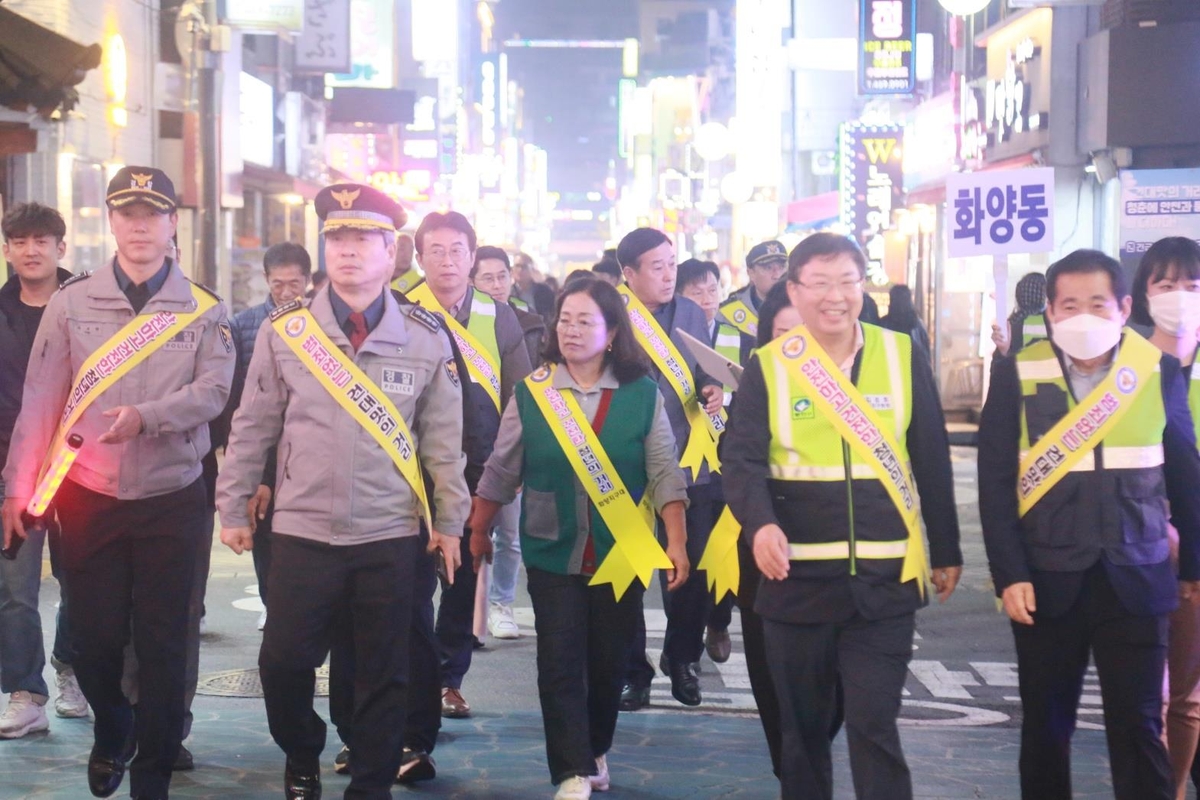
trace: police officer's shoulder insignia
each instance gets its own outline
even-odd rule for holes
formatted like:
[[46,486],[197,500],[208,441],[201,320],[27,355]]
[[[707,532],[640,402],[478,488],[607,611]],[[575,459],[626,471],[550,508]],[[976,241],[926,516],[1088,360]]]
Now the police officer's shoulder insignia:
[[227,353],[232,353],[234,348],[232,331],[230,325],[226,322],[219,322],[217,328],[219,337]]
[[92,271],[86,271],[75,275],[60,283],[59,289],[63,289],[69,286],[87,279],[93,275]]
[[782,347],[782,352],[784,356],[790,359],[796,359],[803,355],[806,349],[806,342],[803,336],[799,335],[795,335],[786,340]]
[[269,319],[273,322],[286,315],[303,308],[304,306],[302,301],[297,298],[282,305],[278,306],[269,313]]
[[201,283],[194,281],[189,281],[210,295],[214,298],[219,302],[223,302],[223,298],[222,298],[214,291],[210,288]]
[[414,305],[406,308],[410,318],[418,322],[431,331],[435,333],[441,329],[441,322],[435,314],[418,305]]
[[460,380],[456,363],[453,358],[448,358],[444,364],[444,368],[449,379],[455,387],[460,387]]

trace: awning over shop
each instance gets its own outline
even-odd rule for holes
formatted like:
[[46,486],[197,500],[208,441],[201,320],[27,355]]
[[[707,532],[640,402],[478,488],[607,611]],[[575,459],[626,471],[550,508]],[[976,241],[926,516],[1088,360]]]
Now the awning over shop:
[[787,207],[787,232],[796,233],[824,228],[836,222],[840,216],[839,192],[834,191],[790,202]]
[[19,110],[33,108],[42,116],[48,118],[58,109],[69,110],[78,102],[78,94],[73,87],[83,81],[88,70],[99,67],[103,53],[99,45],[83,46],[0,5],[0,104]]

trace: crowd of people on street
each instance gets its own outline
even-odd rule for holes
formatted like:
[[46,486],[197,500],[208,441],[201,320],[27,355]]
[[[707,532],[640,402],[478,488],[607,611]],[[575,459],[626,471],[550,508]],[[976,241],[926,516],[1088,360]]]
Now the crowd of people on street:
[[[892,286],[882,320],[867,291],[867,259],[852,238],[815,232],[789,251],[777,240],[755,244],[746,255],[747,285],[723,298],[718,264],[678,257],[671,237],[648,226],[631,231],[594,266],[553,285],[527,257],[478,240],[468,219],[455,211],[426,214],[410,236],[406,209],[369,185],[335,184],[317,194],[322,270],[302,245],[277,243],[263,257],[266,300],[231,317],[223,300],[185,276],[176,251],[177,199],[170,177],[154,167],[122,167],[106,196],[116,256],[91,274],[64,271],[66,225],[58,211],[32,202],[3,215],[3,252],[13,274],[0,290],[0,427],[4,534],[0,576],[0,738],[17,739],[49,728],[39,593],[45,549],[61,593],[52,657],[56,716],[95,719],[86,780],[93,797],[113,796],[129,771],[132,798],[166,799],[173,771],[195,768],[188,746],[213,533],[236,554],[251,553],[263,607],[258,668],[270,734],[284,754],[282,790],[289,800],[320,799],[328,724],[314,709],[316,671],[329,660],[329,716],[342,745],[328,766],[349,778],[345,798],[390,798],[393,785],[434,780],[441,723],[473,715],[465,687],[481,625],[498,640],[521,636],[513,607],[522,570],[536,621],[536,673],[548,768],[557,800],[584,800],[622,780],[608,758],[620,715],[647,707],[653,677],[662,673],[680,705],[702,705],[698,662],[730,660],[732,611],[739,609],[746,664],[775,779],[763,776],[764,791],[791,800],[834,797],[831,742],[844,729],[858,798],[904,800],[914,793],[897,726],[919,609],[955,593],[963,562],[948,438],[926,331],[908,286]],[[1185,798],[1200,736],[1200,376],[1192,374],[1200,327],[1200,245],[1173,237],[1151,247],[1131,283],[1117,261],[1096,250],[1077,250],[1016,284],[1017,311],[992,329],[997,352],[979,428],[978,483],[984,542],[997,597],[1012,624],[1023,712],[1017,777],[1027,800],[1071,798],[1070,744],[1088,659],[1098,670],[1115,796],[1124,800]],[[667,623],[661,658],[648,659],[643,601],[657,573]]]

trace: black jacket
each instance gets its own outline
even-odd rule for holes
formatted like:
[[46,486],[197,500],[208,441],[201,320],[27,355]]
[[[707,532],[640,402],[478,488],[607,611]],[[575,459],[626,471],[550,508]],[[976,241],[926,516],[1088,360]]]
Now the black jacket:
[[[12,434],[21,407],[26,371],[37,329],[26,325],[24,317],[20,311],[20,279],[13,276],[0,289],[0,464],[6,462]],[[59,268],[57,276],[60,282],[73,277],[69,271]]]
[[[769,477],[768,451],[771,439],[768,396],[759,358],[755,357],[747,365],[733,404],[721,454],[726,500],[742,526],[745,541],[752,545],[754,533],[767,524],[778,524],[793,542],[805,540],[804,531],[847,531],[851,525],[863,540],[904,539],[908,534],[901,518],[880,482],[860,479],[835,482],[780,481]],[[754,610],[767,619],[799,624],[845,621],[857,612],[867,619],[882,619],[909,613],[924,604],[914,583],[899,584],[897,574],[885,577],[862,572],[852,577],[847,561],[810,562],[802,569],[794,561],[786,581],[761,581]],[[962,565],[950,456],[943,413],[927,358],[916,346],[912,350],[912,414],[906,440],[928,538],[931,565],[936,568]],[[861,363],[861,350],[851,373],[856,384]],[[851,524],[847,495],[853,496],[854,518]]]
[[[985,543],[997,596],[1012,583],[1032,582],[1039,615],[1054,617],[1066,612],[1076,600],[1088,568],[1101,563],[1121,603],[1130,613],[1142,615],[1165,613],[1178,605],[1176,570],[1167,556],[1156,563],[1118,565],[1122,549],[1137,548],[1164,534],[1162,500],[1170,501],[1170,520],[1179,532],[1179,578],[1200,580],[1200,462],[1180,364],[1174,357],[1164,354],[1160,360],[1162,393],[1167,422],[1163,435],[1164,462],[1161,479],[1147,480],[1143,470],[1105,470],[1068,473],[1022,521],[1018,513],[1017,486],[1020,445],[1021,390],[1015,358],[1007,357],[994,362],[989,394],[982,413],[978,443],[979,503]],[[1051,420],[1035,421],[1035,428],[1046,431]],[[1032,562],[1034,556],[1043,567],[1037,570]],[[1067,412],[1064,398],[1059,418]],[[1102,451],[1097,465],[1103,466]]]

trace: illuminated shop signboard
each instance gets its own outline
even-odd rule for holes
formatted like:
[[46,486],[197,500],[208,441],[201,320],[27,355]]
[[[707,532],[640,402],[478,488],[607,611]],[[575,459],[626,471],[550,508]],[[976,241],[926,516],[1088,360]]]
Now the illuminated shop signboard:
[[916,81],[915,47],[916,43],[916,0],[860,0],[860,27],[858,65],[858,92],[863,95],[900,95],[913,93]]
[[901,205],[903,192],[904,129],[899,125],[869,126],[858,124],[846,124],[841,127],[840,142],[840,174],[839,187],[841,207],[841,222],[862,246],[868,262],[868,280],[875,285],[886,285],[888,278],[884,266],[885,243],[883,232],[891,228],[893,210]]

